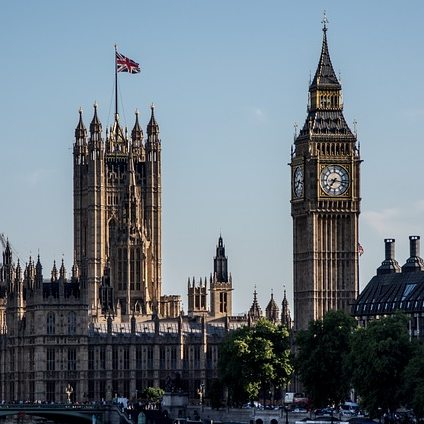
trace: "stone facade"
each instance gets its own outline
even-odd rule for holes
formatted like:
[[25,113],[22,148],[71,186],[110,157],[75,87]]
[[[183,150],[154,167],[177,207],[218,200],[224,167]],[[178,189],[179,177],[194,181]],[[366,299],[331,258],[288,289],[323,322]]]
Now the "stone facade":
[[293,250],[294,324],[296,329],[305,329],[310,321],[322,318],[326,311],[333,309],[349,310],[358,293],[358,221],[360,210],[360,156],[356,135],[351,132],[343,116],[343,105],[341,87],[332,65],[328,49],[326,24],[324,22],[322,49],[318,67],[309,89],[308,113],[304,126],[295,137],[291,160],[292,187],[291,212],[293,219]]
[[[181,310],[181,296],[161,294],[161,166],[159,129],[152,106],[145,144],[137,114],[131,137],[120,127],[118,117],[103,139],[102,128],[95,106],[88,137],[83,121],[81,110],[75,134],[74,155],[74,232],[75,256],[70,275],[66,272],[63,260],[58,270],[54,262],[49,278],[45,277],[39,256],[35,262],[31,257],[23,268],[13,257],[10,242],[0,238],[4,245],[3,260],[0,269],[0,398],[6,401],[19,400],[63,402],[67,399],[66,387],[72,387],[71,399],[75,401],[110,400],[117,396],[136,398],[147,386],[161,387],[169,391],[185,391],[191,399],[198,398],[198,389],[204,386],[206,398],[210,386],[217,377],[219,347],[226,334],[241,326],[252,324],[263,315],[254,295],[254,307],[246,316],[232,316],[232,277],[229,271],[223,238],[219,236],[210,279],[188,282],[188,314]],[[291,323],[287,300],[284,295],[281,320],[287,325]],[[279,312],[273,299],[266,316],[274,321],[278,320]]]

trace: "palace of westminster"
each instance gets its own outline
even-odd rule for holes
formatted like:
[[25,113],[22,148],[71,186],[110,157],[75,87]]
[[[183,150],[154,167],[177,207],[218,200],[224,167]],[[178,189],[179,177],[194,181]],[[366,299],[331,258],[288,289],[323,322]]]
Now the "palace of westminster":
[[[104,133],[95,106],[91,122],[87,131],[80,111],[73,149],[74,259],[70,274],[66,272],[63,261],[46,273],[39,258],[30,258],[25,265],[14,259],[9,241],[5,246],[0,267],[0,400],[66,401],[65,386],[69,383],[73,389],[72,397],[74,401],[110,400],[117,395],[132,398],[149,386],[171,387],[183,390],[192,398],[197,397],[199,387],[205,387],[207,397],[210,384],[217,376],[219,346],[226,334],[242,326],[251,325],[263,315],[255,294],[249,312],[244,316],[234,316],[232,312],[233,281],[229,271],[223,238],[219,236],[211,276],[203,281],[188,280],[188,311],[181,310],[181,295],[162,294],[161,259],[161,143],[158,124],[153,106],[145,137],[136,113],[135,123],[130,135],[120,126],[117,113],[113,125]],[[341,86],[331,63],[327,42],[327,28],[324,22],[322,49],[316,73],[309,87],[309,98],[306,121],[295,140],[291,155],[291,212],[293,220],[293,262],[294,322],[292,322],[285,292],[280,309],[272,295],[265,311],[265,317],[294,331],[306,328],[310,320],[321,318],[327,310],[341,309],[351,313],[364,325],[367,320],[401,309],[409,313],[411,333],[418,336],[424,324],[424,262],[419,255],[419,236],[411,236],[411,256],[402,268],[394,259],[394,240],[386,240],[386,256],[376,275],[360,295],[358,278],[358,221],[360,210],[360,153],[356,136],[344,120]]]

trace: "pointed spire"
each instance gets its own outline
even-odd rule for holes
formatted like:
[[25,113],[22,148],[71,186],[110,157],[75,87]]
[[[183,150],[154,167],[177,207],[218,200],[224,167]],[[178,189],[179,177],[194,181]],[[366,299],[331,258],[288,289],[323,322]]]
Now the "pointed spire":
[[101,133],[102,127],[102,126],[98,117],[97,112],[97,103],[94,103],[93,108],[94,106],[94,113],[93,118],[90,124],[90,133],[93,134],[97,133]]
[[87,131],[83,122],[82,115],[83,115],[83,111],[81,107],[79,110],[79,121],[77,126],[75,130],[75,139],[78,140],[84,140],[87,134]]
[[21,281],[22,277],[22,271],[19,258],[18,258],[16,270],[16,281]]
[[76,251],[74,251],[74,260],[72,268],[72,280],[77,280],[79,276],[79,270],[76,258]]
[[286,326],[287,329],[290,330],[292,326],[292,321],[290,312],[288,302],[286,295],[286,291],[284,288],[284,295],[282,303],[281,321],[282,325]]
[[132,142],[140,146],[142,142],[144,137],[142,128],[141,127],[139,123],[139,112],[140,111],[136,110],[135,115],[136,115],[136,119],[135,124],[131,132]]
[[323,26],[323,37],[321,54],[317,69],[311,85],[311,89],[314,88],[324,89],[327,88],[331,88],[342,89],[332,65],[329,52],[327,38],[327,26],[328,20],[324,11]]
[[342,89],[333,67],[330,57],[327,39],[327,26],[328,20],[324,14],[323,25],[323,37],[321,53],[317,69],[315,75],[309,88],[308,115],[302,128],[296,137],[295,144],[296,145],[306,139],[310,139],[316,136],[327,136],[336,137],[340,136],[347,137],[351,143],[357,141],[347,124],[342,113],[343,109]]
[[66,272],[64,264],[64,260],[62,257],[62,260],[59,272],[59,276],[61,280],[65,280]]
[[216,255],[214,258],[214,275],[218,282],[228,282],[228,259],[225,255],[225,244],[224,246],[222,235],[220,234],[216,248]]
[[36,282],[38,287],[40,287],[43,281],[42,268],[42,266],[40,260],[40,256],[38,253],[37,262],[35,268],[35,276]]
[[249,316],[253,319],[259,319],[262,315],[262,311],[260,307],[257,298],[257,296],[256,285],[254,290],[253,297],[253,302],[251,307],[249,311]]
[[279,309],[274,299],[273,292],[272,290],[271,292],[271,298],[266,308],[266,315],[267,319],[273,322],[277,321],[279,317]]
[[51,276],[51,282],[56,282],[57,280],[58,274],[56,266],[56,263],[54,259],[53,269],[52,267]]
[[8,238],[6,241],[6,246],[5,250],[3,254],[3,264],[8,266],[12,265],[12,252],[10,244]]
[[154,113],[155,107],[153,103],[151,106],[151,117],[149,122],[147,126],[147,132],[148,136],[154,135],[158,135],[159,133],[159,126],[156,121]]

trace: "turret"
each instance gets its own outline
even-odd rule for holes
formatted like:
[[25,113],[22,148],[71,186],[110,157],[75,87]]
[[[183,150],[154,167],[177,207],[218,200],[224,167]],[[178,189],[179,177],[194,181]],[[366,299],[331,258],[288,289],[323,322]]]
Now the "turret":
[[77,282],[79,278],[79,268],[76,259],[76,254],[74,254],[74,262],[72,268],[72,277],[71,275],[72,282]]
[[137,110],[135,114],[136,118],[134,126],[132,130],[131,135],[132,143],[133,147],[141,147],[143,143],[144,136],[143,131],[139,123],[139,111]]
[[214,259],[214,274],[217,281],[222,282],[228,282],[228,259],[225,255],[225,247],[222,236],[220,235],[216,249],[216,255]]
[[266,308],[265,313],[267,319],[272,322],[276,324],[279,319],[279,309],[274,299],[273,292],[271,292],[271,298]]
[[64,260],[62,257],[61,267],[60,265],[59,274],[59,278],[63,283],[66,279],[66,270],[64,264]]
[[286,295],[286,290],[284,290],[284,295],[282,303],[281,323],[282,325],[286,326],[287,329],[290,330],[292,326],[292,322],[288,301]]
[[10,245],[8,238],[6,242],[6,247],[4,252],[3,253],[3,265],[7,266],[11,266],[12,264],[12,253]]
[[257,294],[256,287],[253,294],[253,302],[251,307],[248,313],[249,317],[253,320],[257,320],[262,317],[262,311],[257,299]]
[[158,140],[159,134],[159,126],[156,121],[154,112],[155,108],[155,107],[152,103],[151,108],[151,117],[149,122],[147,126],[147,131],[148,139],[151,143],[152,139],[154,139]]
[[212,317],[221,317],[228,314],[232,315],[232,281],[231,276],[228,275],[228,259],[225,255],[225,247],[222,236],[220,234],[216,248],[216,255],[214,258],[214,271],[212,279],[211,277],[210,290],[211,294],[210,301],[211,305],[210,307]]
[[147,281],[147,286],[149,297],[152,301],[152,308],[156,309],[161,296],[161,263],[162,259],[161,248],[161,155],[161,142],[159,136],[159,126],[156,121],[154,104],[151,107],[151,117],[147,127],[147,140],[145,144],[145,167],[146,183],[144,193],[144,209],[145,213],[144,217],[146,225],[148,229],[148,236],[152,244],[152,255],[153,259],[151,281]]
[[93,107],[94,108],[94,112],[92,120],[90,124],[90,142],[96,141],[100,140],[101,136],[102,129],[102,125],[98,117],[97,110],[97,103],[95,103]]
[[38,255],[37,261],[35,269],[35,278],[36,288],[40,289],[42,286],[43,281],[42,266],[40,260],[40,255]]
[[53,266],[51,272],[51,283],[57,282],[58,278],[58,274],[56,266],[56,262],[54,260]]
[[75,130],[74,158],[74,164],[79,165],[86,163],[87,147],[87,131],[83,122],[82,116],[83,112],[80,107],[79,114],[79,121]]

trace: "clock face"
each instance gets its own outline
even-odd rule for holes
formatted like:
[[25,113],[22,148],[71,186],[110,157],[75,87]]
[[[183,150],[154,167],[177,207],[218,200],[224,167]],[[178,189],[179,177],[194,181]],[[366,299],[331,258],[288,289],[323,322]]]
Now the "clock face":
[[321,172],[320,182],[321,186],[325,193],[329,195],[337,196],[342,194],[346,192],[349,186],[349,175],[347,169],[341,166],[337,165],[330,165],[323,168]]
[[303,169],[300,165],[295,168],[293,182],[293,189],[295,197],[298,198],[302,196],[303,195],[304,187]]

